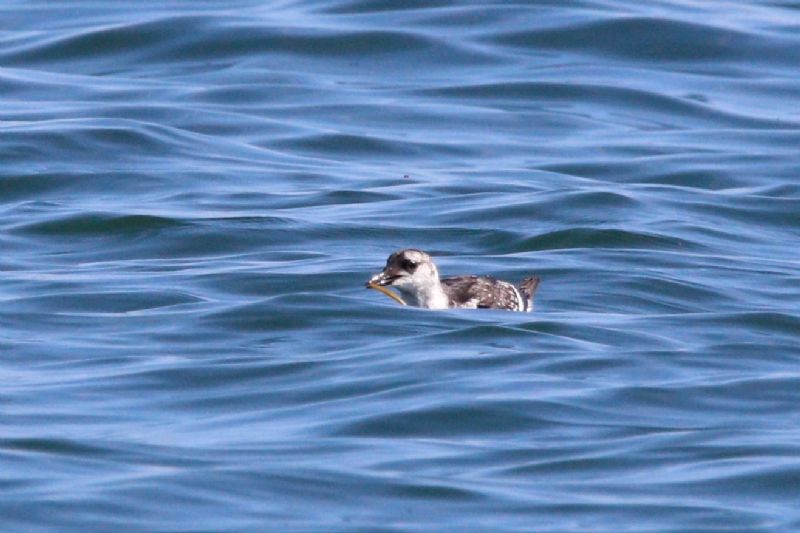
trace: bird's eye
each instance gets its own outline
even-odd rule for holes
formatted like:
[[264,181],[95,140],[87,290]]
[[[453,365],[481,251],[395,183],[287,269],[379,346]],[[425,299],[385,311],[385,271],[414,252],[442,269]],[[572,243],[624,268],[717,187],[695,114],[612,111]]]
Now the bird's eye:
[[401,266],[403,269],[410,273],[414,273],[418,265],[417,263],[411,260],[407,259],[406,259],[402,261]]

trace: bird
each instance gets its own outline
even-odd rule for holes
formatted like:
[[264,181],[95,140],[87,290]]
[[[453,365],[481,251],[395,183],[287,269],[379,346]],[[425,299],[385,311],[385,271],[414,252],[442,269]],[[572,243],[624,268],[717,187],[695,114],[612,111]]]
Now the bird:
[[[380,290],[402,303],[414,306],[431,309],[448,309],[452,308],[469,309],[485,308],[529,312],[533,310],[533,297],[540,283],[540,278],[536,276],[525,278],[518,287],[508,282],[489,276],[469,275],[440,278],[438,270],[430,255],[421,250],[410,248],[397,251],[389,256],[382,271],[371,277],[366,283],[366,287]],[[389,286],[397,290],[405,301],[398,299],[395,294],[384,288]]]

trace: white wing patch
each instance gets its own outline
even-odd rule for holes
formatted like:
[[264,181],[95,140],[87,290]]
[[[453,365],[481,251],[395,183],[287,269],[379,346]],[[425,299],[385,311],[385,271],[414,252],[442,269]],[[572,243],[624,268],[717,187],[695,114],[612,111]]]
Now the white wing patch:
[[458,304],[458,308],[471,309],[477,309],[480,301],[480,298],[472,298],[468,300],[459,305]]
[[518,303],[517,308],[518,311],[526,311],[526,305],[524,300],[519,290],[516,286],[512,285],[511,286],[514,290],[517,300]]

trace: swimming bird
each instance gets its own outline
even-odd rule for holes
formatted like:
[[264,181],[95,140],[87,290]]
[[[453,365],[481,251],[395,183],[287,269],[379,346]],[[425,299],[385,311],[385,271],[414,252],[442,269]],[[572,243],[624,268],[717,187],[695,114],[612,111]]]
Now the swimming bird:
[[[428,254],[418,249],[404,249],[390,255],[383,270],[371,278],[366,284],[367,288],[385,287],[390,286],[396,289],[409,305],[432,309],[463,308],[473,309],[478,308],[503,309],[517,311],[531,311],[533,307],[533,296],[540,282],[538,277],[529,277],[523,280],[518,287],[508,282],[499,280],[489,276],[470,275],[440,278],[438,269]],[[390,292],[384,288],[381,292]]]

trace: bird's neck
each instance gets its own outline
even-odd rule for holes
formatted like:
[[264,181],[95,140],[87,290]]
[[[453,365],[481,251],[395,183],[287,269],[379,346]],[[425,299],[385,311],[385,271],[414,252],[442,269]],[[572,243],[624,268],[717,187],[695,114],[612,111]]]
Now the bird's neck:
[[438,276],[416,283],[411,287],[409,287],[402,291],[409,304],[424,308],[435,309],[445,309],[449,307],[449,299],[443,289]]

